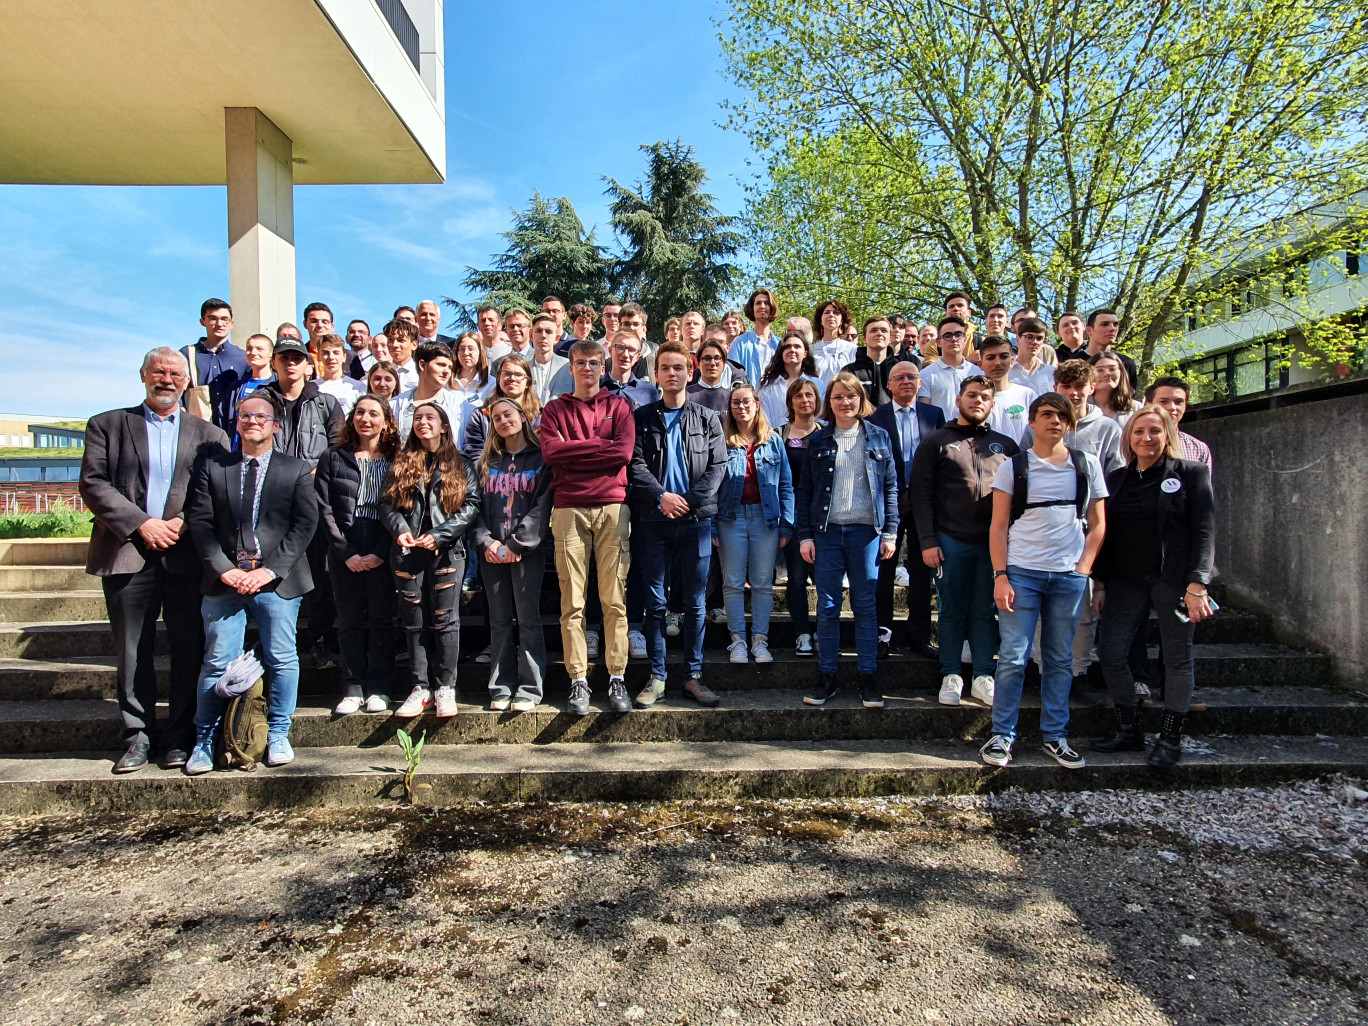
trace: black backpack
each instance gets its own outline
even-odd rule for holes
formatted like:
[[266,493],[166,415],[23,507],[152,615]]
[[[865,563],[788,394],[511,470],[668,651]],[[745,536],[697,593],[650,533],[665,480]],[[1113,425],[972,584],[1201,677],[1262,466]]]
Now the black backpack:
[[1089,484],[1084,451],[1068,447],[1076,476],[1076,495],[1074,500],[1047,500],[1039,502],[1028,502],[1028,450],[1019,452],[1012,457],[1013,481],[1010,521],[1014,523],[1030,508],[1074,504],[1078,520],[1085,520],[1089,497]]

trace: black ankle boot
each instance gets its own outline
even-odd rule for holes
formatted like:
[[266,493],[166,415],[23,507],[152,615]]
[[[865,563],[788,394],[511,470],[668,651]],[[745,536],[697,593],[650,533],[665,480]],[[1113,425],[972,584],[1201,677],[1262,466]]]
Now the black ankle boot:
[[1186,717],[1172,711],[1165,710],[1161,723],[1159,736],[1148,758],[1148,764],[1156,769],[1167,770],[1173,768],[1181,759],[1181,740]]
[[1092,746],[1093,750],[1103,752],[1134,751],[1143,751],[1145,747],[1143,736],[1139,728],[1138,705],[1130,707],[1115,705],[1114,710],[1116,722],[1116,731],[1110,736],[1093,742]]

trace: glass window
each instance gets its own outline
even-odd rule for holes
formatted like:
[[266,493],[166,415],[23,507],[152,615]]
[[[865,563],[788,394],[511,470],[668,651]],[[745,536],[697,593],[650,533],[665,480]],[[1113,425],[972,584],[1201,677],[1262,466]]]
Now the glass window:
[[41,480],[39,467],[12,467],[10,480],[14,482],[37,482]]
[[1237,351],[1234,355],[1234,365],[1232,393],[1237,396],[1248,395],[1264,391],[1267,387],[1267,370],[1265,360],[1265,346],[1260,344]]

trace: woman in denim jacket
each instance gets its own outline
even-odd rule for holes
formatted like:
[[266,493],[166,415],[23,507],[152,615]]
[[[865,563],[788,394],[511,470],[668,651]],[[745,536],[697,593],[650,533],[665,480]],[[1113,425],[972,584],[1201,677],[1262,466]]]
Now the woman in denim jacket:
[[794,500],[791,471],[780,434],[772,430],[760,406],[758,391],[748,383],[732,389],[724,429],[729,458],[719,493],[716,526],[724,589],[724,602],[731,639],[729,647],[730,662],[743,664],[748,661],[745,627],[744,590],[749,578],[752,604],[752,640],[750,651],[758,664],[774,661],[767,646],[773,599],[773,578],[779,547],[792,539]]
[[865,708],[883,708],[884,700],[875,683],[878,631],[876,604],[877,563],[894,555],[898,520],[897,478],[889,434],[865,419],[874,410],[858,377],[843,370],[831,379],[822,415],[825,424],[810,441],[796,499],[796,531],[803,559],[813,565],[818,598],[819,682],[815,693],[804,698],[806,704],[821,705],[837,694],[836,677],[839,653],[839,625],[843,576],[848,577],[855,631],[861,698]]

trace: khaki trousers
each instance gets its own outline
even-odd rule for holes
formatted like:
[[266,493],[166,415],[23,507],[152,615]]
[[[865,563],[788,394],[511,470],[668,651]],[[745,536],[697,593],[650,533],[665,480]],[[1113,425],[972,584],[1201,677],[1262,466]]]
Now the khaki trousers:
[[628,660],[627,622],[625,608],[625,584],[630,562],[630,519],[625,503],[601,507],[553,509],[551,521],[557,571],[561,590],[561,631],[565,666],[570,679],[587,678],[588,669],[584,617],[588,567],[591,553],[597,564],[599,597],[603,612],[605,660],[610,676],[624,676]]

